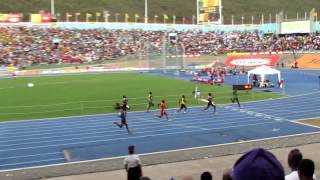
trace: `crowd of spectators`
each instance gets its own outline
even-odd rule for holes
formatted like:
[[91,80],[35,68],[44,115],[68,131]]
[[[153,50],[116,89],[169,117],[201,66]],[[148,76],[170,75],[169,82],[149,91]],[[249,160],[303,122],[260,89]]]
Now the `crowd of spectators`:
[[[80,59],[84,62],[94,62],[113,59],[132,54],[146,54],[147,48],[161,52],[164,42],[169,42],[168,37],[169,31],[116,30],[104,29],[67,29],[53,28],[25,27],[0,27],[0,64],[4,64],[23,65],[61,63],[64,58],[76,57]],[[293,48],[299,50],[320,50],[320,35],[315,34],[311,35],[298,36],[294,35],[290,36],[277,37],[273,35],[264,35],[260,32],[254,31],[240,32],[242,31],[233,31],[229,32],[217,31],[205,32],[196,30],[194,31],[183,31],[175,32],[176,36],[175,43],[184,48],[186,54],[218,54],[232,52],[280,51],[289,50]]]
[[[262,148],[254,148],[240,157],[234,164],[230,169],[226,169],[222,176],[222,180],[316,180],[315,171],[315,165],[313,161],[309,159],[303,159],[303,156],[299,149],[293,149],[289,152],[287,160],[289,166],[291,171],[290,173],[286,175],[283,167],[279,160],[269,151]],[[140,158],[136,155],[134,155],[134,146],[129,146],[128,150],[129,156],[124,160],[125,168],[128,174],[127,179],[130,180],[152,180],[148,176],[143,176]],[[206,171],[201,174],[199,178],[202,180],[213,180],[211,173]],[[182,179],[185,180],[194,180],[192,176],[187,176]],[[172,177],[170,180],[174,180],[176,178]]]

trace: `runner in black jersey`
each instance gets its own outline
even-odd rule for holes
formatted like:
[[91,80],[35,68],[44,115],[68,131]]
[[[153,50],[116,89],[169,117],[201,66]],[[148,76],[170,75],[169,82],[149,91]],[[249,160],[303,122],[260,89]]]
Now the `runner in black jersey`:
[[128,98],[124,95],[122,100],[122,104],[126,104],[128,107],[129,110],[128,102]]
[[206,108],[203,110],[207,110],[211,105],[214,109],[214,113],[216,113],[216,105],[214,103],[214,98],[211,93],[208,93],[208,98],[207,99],[208,103]]
[[121,123],[115,122],[113,123],[115,124],[120,128],[122,128],[124,126],[126,127],[128,134],[132,134],[130,130],[129,129],[127,121],[127,117],[126,119],[127,116],[126,111],[123,110],[123,108],[120,109],[120,113],[119,117],[121,118]]

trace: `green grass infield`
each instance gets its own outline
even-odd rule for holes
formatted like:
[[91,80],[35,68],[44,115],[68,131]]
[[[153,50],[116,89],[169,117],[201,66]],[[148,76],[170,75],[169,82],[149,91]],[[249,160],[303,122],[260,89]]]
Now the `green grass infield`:
[[[157,105],[163,99],[165,99],[169,108],[175,108],[179,106],[178,102],[180,95],[186,95],[189,107],[194,106],[205,106],[206,104],[193,98],[192,91],[194,91],[196,84],[192,82],[144,74],[134,73],[116,73],[114,74],[89,74],[56,76],[30,77],[20,77],[16,79],[0,79],[0,121],[34,119],[84,115],[95,114],[112,113],[117,112],[114,108],[115,103],[121,102],[123,94],[129,98],[130,111],[142,111],[146,110],[147,104],[147,96],[149,91],[152,91],[154,96],[154,104]],[[232,95],[231,87],[227,86],[211,86],[204,84],[198,84],[202,98],[206,98],[208,92],[212,92],[216,99],[217,104],[229,103]],[[250,91],[240,91],[239,98],[241,102],[283,97],[281,94]],[[32,83],[34,87],[28,87],[28,83]],[[156,105],[153,109],[157,109]]]

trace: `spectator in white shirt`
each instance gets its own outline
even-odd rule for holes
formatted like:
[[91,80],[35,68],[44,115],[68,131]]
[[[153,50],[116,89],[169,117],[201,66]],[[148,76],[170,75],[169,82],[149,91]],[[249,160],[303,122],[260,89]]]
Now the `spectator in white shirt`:
[[142,175],[141,160],[140,162],[139,156],[134,154],[134,146],[129,146],[128,149],[129,156],[125,158],[124,162],[125,168],[127,172],[127,179],[130,180],[139,180]]
[[[285,180],[300,180],[298,173],[298,167],[300,162],[302,161],[303,157],[302,153],[297,149],[292,149],[288,155],[288,164],[292,172],[289,174],[285,176]],[[313,176],[314,180],[316,180],[316,178],[314,174]]]

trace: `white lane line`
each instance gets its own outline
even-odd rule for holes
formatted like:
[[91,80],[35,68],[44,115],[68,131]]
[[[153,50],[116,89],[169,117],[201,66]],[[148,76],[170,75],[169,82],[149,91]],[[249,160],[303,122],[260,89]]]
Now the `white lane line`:
[[23,165],[37,163],[47,162],[54,161],[63,161],[64,163],[64,158],[57,158],[55,159],[50,159],[37,161],[33,161],[23,162],[8,164],[0,164],[0,167],[15,166],[19,165]]
[[304,118],[295,120],[291,120],[290,122],[302,125],[311,127],[315,128],[320,129],[320,127],[318,126],[306,123],[303,122],[303,121],[316,119],[320,119],[320,116],[312,118]]
[[[82,124],[89,124],[97,122],[100,122],[97,120],[104,120],[110,118],[114,119],[118,118],[118,113],[114,115],[113,114],[107,115],[103,117],[93,117],[80,120],[82,121],[72,120],[62,123],[60,122],[56,123],[57,127],[61,128],[62,127],[68,127],[73,126],[71,127],[79,126]],[[20,128],[27,129],[34,129],[38,130],[39,127],[46,128],[54,127],[56,126],[52,126],[48,127],[48,124],[41,125],[35,126],[31,126],[27,124],[24,126],[17,126],[19,127],[11,126],[5,126],[1,129],[6,130],[15,130]],[[129,112],[128,115],[129,117],[133,115],[136,115],[132,112]],[[160,110],[156,110],[157,113]],[[35,128],[30,128],[30,127],[34,127]],[[138,114],[138,115],[139,116],[141,113]],[[196,111],[197,110],[193,111],[196,112]],[[142,116],[146,117],[143,115],[142,115]],[[200,113],[200,108],[199,111]],[[169,110],[168,112],[170,112]],[[65,125],[66,124],[68,125]]]
[[[178,130],[182,128],[180,127],[188,126],[189,124],[193,127],[191,128],[195,128],[196,127],[191,125],[197,124],[195,125],[204,124],[207,126],[209,122],[215,122],[213,121],[203,122],[195,123],[194,121],[190,123],[185,123],[183,124],[184,126],[178,126],[179,125],[180,124],[170,124],[175,125],[179,128],[168,128],[155,130],[149,131],[143,131],[135,133],[136,134],[143,134],[151,132],[165,131]],[[6,147],[16,146],[33,144],[44,143],[63,142],[67,140],[65,139],[61,140],[56,140],[44,141],[28,142],[22,143],[10,144],[0,145],[1,148]],[[86,137],[88,136],[66,139],[69,141],[77,140],[81,140],[96,138],[101,138],[117,136],[121,136],[124,134],[122,133],[118,134],[110,134],[99,136],[92,136]],[[233,122],[228,122],[217,124],[213,124],[217,126],[224,125],[239,123],[254,122],[258,121],[261,122],[261,119],[256,119],[252,120],[248,120]],[[197,129],[203,130],[207,130],[209,129],[205,129],[200,126],[198,126]]]
[[[74,133],[70,133],[70,135],[55,136],[47,137],[43,137],[44,134],[45,135],[56,134],[54,133],[40,133],[36,134],[32,134],[15,136],[11,136],[10,138],[17,137],[17,138],[20,137],[36,136],[37,135],[42,137],[43,138],[33,138],[25,139],[23,140],[40,139],[47,139],[55,137],[63,137],[72,136],[73,134]],[[164,124],[160,121],[150,121],[150,122],[154,123],[152,124],[143,122],[140,124],[146,124],[146,126],[151,126],[158,127],[154,125],[155,124],[159,124],[161,128],[163,125]],[[250,110],[240,109],[240,112],[245,112],[250,115],[261,114]],[[262,114],[262,115],[258,117],[262,117],[269,119],[274,118],[270,115]],[[243,115],[239,116],[233,116],[230,118],[235,119],[243,119]],[[177,117],[177,121],[182,122],[190,122],[185,120],[190,118],[186,117],[188,118],[183,118],[183,121],[179,120],[180,116],[178,119]],[[106,128],[99,126],[96,126],[101,128],[93,129],[96,131],[102,129],[100,130],[105,130]],[[116,131],[103,131],[106,132],[119,132],[122,130],[118,130]],[[130,127],[138,127],[134,125],[131,125],[136,123],[130,123]],[[215,120],[216,123],[217,122],[226,121],[224,120]],[[131,119],[139,119],[141,120],[143,118],[139,118],[135,117]],[[226,110],[227,109],[232,107],[225,106]],[[84,133],[87,134],[97,134],[95,133]],[[1,142],[11,142],[9,141],[0,141]],[[234,118],[236,117],[242,117],[240,118]],[[275,117],[278,119],[281,117]],[[194,115],[195,114],[192,114],[192,118]],[[199,119],[199,118],[197,115],[196,117]],[[142,129],[141,127],[137,129]],[[97,132],[100,133],[104,133],[102,132]],[[86,129],[89,127],[85,127]],[[201,115],[203,115],[202,113]],[[205,118],[207,118],[206,116]],[[215,119],[215,117],[213,118]],[[16,134],[15,132],[14,134]],[[7,133],[6,135],[8,135]]]
[[[184,148],[172,150],[154,152],[148,153],[144,153],[138,155],[142,156],[149,155],[154,155],[167,153],[178,152],[189,150],[201,149],[206,148],[211,148],[226,145],[231,145],[248,143],[255,142],[270,140],[282,138],[294,137],[304,135],[308,135],[319,134],[319,132],[310,132],[306,133],[301,133],[297,134],[280,136],[264,138],[250,140],[238,142],[235,142],[227,143],[210,145],[194,147],[190,148]],[[24,170],[42,168],[55,167],[59,166],[60,167],[65,165],[80,164],[90,162],[96,162],[101,161],[118,159],[128,157],[126,156],[115,156],[117,157],[112,157],[97,159],[81,161],[73,162],[61,163],[53,164],[38,166],[29,167],[19,168],[4,170],[0,170],[0,173],[2,173],[20,170]]]
[[[43,118],[28,120],[22,120],[12,121],[0,122],[0,125],[3,124],[22,123],[27,122],[37,122],[43,120],[43,121],[60,120],[76,118],[90,117],[106,115],[114,114],[118,114],[116,113],[109,113],[107,114],[99,114],[89,115],[75,116],[61,117],[47,118]],[[243,104],[255,103],[262,102],[275,101],[285,99],[300,97],[305,96],[317,94],[320,92],[312,92],[310,93],[301,94],[297,95],[283,98],[277,98],[270,100],[269,99],[263,100],[254,101],[246,102],[241,103]],[[202,106],[194,106],[189,108],[189,109],[194,108],[204,107]],[[145,112],[145,110],[143,111],[135,111],[135,113],[144,112]],[[227,104],[221,104],[220,106],[226,105],[230,104],[229,103]],[[172,109],[177,109],[175,108],[170,108],[167,110]]]
[[293,101],[286,103],[282,102],[276,103],[272,103],[256,104],[252,104],[245,106],[248,107],[254,107],[258,108],[260,107],[273,110],[271,109],[283,108],[288,109],[293,108],[297,109],[298,108],[303,108],[307,106],[310,107],[310,105],[312,105],[316,106],[320,105],[320,101],[315,103],[316,102],[308,102],[304,103],[298,102],[291,102]]
[[292,123],[296,123],[297,124],[311,127],[316,128],[320,130],[320,127],[318,126],[305,123],[297,121],[291,121]]
[[[118,113],[109,113],[111,114],[99,115],[92,116],[86,117],[87,116],[82,117],[78,117],[78,119],[71,118],[64,122],[60,122],[61,119],[53,120],[47,122],[41,121],[37,121],[33,123],[25,123],[21,122],[15,123],[9,125],[7,124],[4,126],[0,126],[0,130],[2,127],[2,129],[19,128],[26,128],[33,127],[37,128],[42,127],[48,127],[48,125],[55,124],[53,125],[61,126],[61,124],[65,125],[66,124],[74,125],[76,123],[84,123],[89,122],[87,123],[94,122],[100,119],[104,119],[112,117],[117,117],[118,115]],[[144,111],[142,112],[128,112],[128,115],[138,115],[138,116],[145,113],[147,114],[149,114]],[[199,107],[190,107],[189,110],[195,112],[203,108],[203,106]],[[173,108],[169,110],[167,111],[169,112],[177,110],[177,108]],[[150,111],[153,113],[158,112],[159,112],[159,109],[158,109]],[[36,125],[31,125],[34,124]]]
[[[110,121],[110,122],[119,121],[119,119],[118,117],[114,117],[111,119],[107,120],[99,122],[99,123],[87,126],[76,126],[76,125],[69,128],[59,128],[55,129],[41,130],[37,129],[33,131],[27,131],[25,130],[20,133],[17,132],[7,131],[0,133],[0,136],[16,135],[19,134],[21,135],[28,134],[35,132],[45,134],[43,133],[50,132],[57,132],[57,130],[62,131],[73,130],[78,130],[83,129],[87,130],[90,128],[95,128],[95,129],[105,125]],[[131,126],[135,127],[137,125],[144,124],[146,123],[142,121],[142,119],[136,116],[130,117],[129,115],[128,119]],[[199,110],[199,113],[190,115],[186,117],[181,117],[183,118],[178,117],[177,119],[182,119],[181,122],[184,122],[184,120],[187,120],[191,118],[207,118],[206,113],[207,112],[201,113]],[[243,117],[243,116],[236,113],[233,114],[230,114],[233,116],[228,116],[229,114],[224,115],[226,116],[218,116],[216,117],[212,115],[213,119],[221,117],[226,118],[230,118]],[[147,118],[151,118],[153,117],[149,117]],[[138,120],[139,122],[135,121]],[[230,111],[225,111],[228,112]],[[99,124],[102,123],[101,125]],[[1,136],[0,138],[1,140]]]
[[[72,123],[71,121],[70,126],[72,126],[73,121]],[[93,118],[94,121],[97,121],[95,120],[97,119]],[[102,117],[102,119],[105,119],[105,117]],[[62,130],[64,129],[59,129]],[[90,121],[89,123],[91,123]],[[74,126],[73,128],[75,128]],[[282,104],[282,106],[283,106],[283,105]],[[99,118],[100,118],[100,117],[99,116]],[[87,122],[87,124],[88,124],[88,123]],[[39,126],[38,125],[38,127],[39,127]]]
[[[31,126],[29,125],[17,127],[13,126],[6,126],[0,129],[1,131],[1,129],[9,131],[12,130],[16,130],[21,128],[30,130],[34,129],[37,130],[40,128],[42,129],[45,128],[47,129],[53,127],[60,127],[58,128],[65,127],[72,127],[74,128],[76,126],[83,127],[80,125],[85,124],[90,124],[99,123],[102,121],[100,120],[113,119],[118,119],[118,116],[114,116],[108,115],[110,116],[100,117],[94,118],[96,117],[94,117],[90,119],[84,119],[80,121],[71,120],[67,122],[61,123],[60,122],[55,125],[48,126],[48,124],[35,126]],[[129,113],[128,117],[139,117],[139,115],[137,116],[129,112],[128,115]],[[143,114],[142,117],[145,117],[145,115],[150,115],[148,114]],[[199,112],[195,110],[191,112]],[[167,111],[170,112],[172,111]],[[200,113],[200,110],[199,111]]]
[[22,158],[35,157],[41,156],[54,155],[58,155],[63,153],[61,152],[53,152],[51,153],[35,154],[28,155],[14,156],[4,158],[0,158],[0,161],[3,161],[11,159],[18,159]]
[[[189,121],[185,121],[186,118],[183,118],[183,121],[181,121],[181,118],[173,119],[169,117],[170,120],[168,121],[166,121],[168,125],[178,127],[182,127],[186,129],[194,129],[207,130],[207,128],[204,128],[197,126],[196,125],[200,125],[202,123],[195,123],[197,124],[195,125],[192,124],[195,122],[199,122],[196,120],[196,121],[192,118],[194,120],[191,123],[184,123],[187,122],[191,122]],[[144,121],[151,122],[152,122],[152,120],[147,119]],[[211,121],[212,123],[212,119],[209,119],[208,121],[208,125]],[[175,114],[178,112],[175,112],[171,114]],[[225,121],[221,120],[219,122],[223,122]],[[143,119],[142,117],[138,119]],[[213,122],[218,122],[217,120]],[[190,116],[193,117],[193,115],[193,114]],[[206,118],[205,118],[206,120],[208,119]],[[197,115],[196,117],[198,117]],[[198,119],[200,119],[199,117]],[[217,125],[216,123],[215,125]]]
[[[17,150],[23,150],[32,149],[43,148],[54,147],[65,146],[78,145],[91,143],[106,142],[121,140],[126,140],[142,138],[151,137],[163,136],[168,135],[172,135],[188,133],[199,132],[203,132],[203,130],[191,130],[189,131],[176,132],[168,133],[162,133],[149,135],[130,137],[116,138],[112,139],[102,140],[97,140],[82,142],[79,143],[79,142],[70,143],[58,144],[42,146],[25,147],[21,148],[17,148],[2,150],[0,150],[0,152],[5,152]],[[208,128],[208,131],[215,130],[225,129],[232,128],[243,127],[254,126],[263,124],[267,124],[278,123],[273,121],[271,122],[267,122],[248,124],[240,125],[230,126],[215,128]]]
[[[317,109],[312,109],[307,107],[305,108],[297,108],[296,105],[294,109],[278,109],[266,108],[260,109],[262,108],[246,108],[249,109],[260,110],[264,112],[266,112],[266,111],[271,113],[278,112],[294,112],[292,111],[299,112],[304,112],[315,111],[319,112],[319,110]],[[320,108],[320,103],[319,106]]]
[[[15,132],[14,133],[12,129],[11,130],[1,131],[0,136],[13,135],[15,135],[20,134],[20,135],[33,133],[34,132],[56,132],[57,130],[62,131],[70,130],[94,128],[98,128],[102,126],[104,126],[110,121],[118,121],[118,117],[112,117],[109,119],[104,118],[97,122],[87,123],[83,123],[83,125],[82,126],[76,123],[76,125],[65,126],[57,127],[54,130],[54,127],[40,128],[42,130],[39,130],[39,128],[25,129],[19,133],[15,128]],[[297,114],[317,111],[314,113],[320,113],[320,111],[318,111],[314,109],[297,109],[294,111],[287,110],[269,111],[264,109],[254,108],[246,108],[244,109],[240,109],[240,112],[245,110],[246,109],[251,110],[260,110],[264,112],[265,113],[279,113],[284,116],[286,115]],[[129,121],[131,121],[131,125],[143,124],[143,123],[140,118],[134,117],[129,117]],[[228,116],[228,114],[222,114],[223,115],[227,118],[239,117],[236,115],[232,116]],[[198,114],[197,118],[198,117],[204,114]],[[280,113],[285,111],[289,113]],[[233,108],[237,111],[239,109]],[[220,113],[221,115],[221,111],[219,111]],[[135,121],[138,120],[139,122]]]
[[294,114],[300,114],[306,116],[310,116],[312,114],[319,114],[320,116],[320,111],[315,109],[302,109],[286,110],[271,111],[267,110],[259,109],[247,108],[250,110],[254,110],[258,111],[260,110],[262,112],[269,114],[276,114],[278,116],[284,116],[289,115],[290,117],[290,114],[293,118],[296,116],[292,116]]
[[[278,104],[283,107],[285,105],[291,105],[295,103],[290,102],[286,103],[282,102],[276,102],[275,100],[273,101],[268,101],[267,104],[271,104],[275,103]],[[96,120],[94,119],[103,118],[101,119],[105,118],[109,118],[107,117],[108,115],[98,115],[97,114],[98,118],[93,115],[94,116],[90,118],[90,115],[87,119],[86,117],[86,120],[91,119]],[[53,121],[49,121],[45,123],[43,122],[45,121],[35,121],[35,123],[48,124],[52,123],[55,124],[61,123],[59,122]],[[81,117],[82,116],[78,117],[81,119],[85,119],[83,118],[87,116]],[[303,105],[304,103],[299,102],[299,105]],[[310,105],[310,103],[306,102],[305,105]],[[20,123],[24,123],[26,121],[20,121]],[[7,125],[6,127],[2,128],[4,129],[8,129]],[[12,124],[15,125],[19,125],[19,123],[14,123],[16,124]],[[261,105],[265,107],[265,104],[261,104],[260,102]],[[106,116],[106,117],[98,117],[100,116]],[[36,127],[42,127],[40,126],[33,126]],[[296,107],[296,104],[293,106]],[[194,107],[197,108],[201,108],[199,107]],[[58,120],[62,120],[60,119],[55,119]],[[135,112],[131,112],[129,113],[133,113]],[[76,121],[78,120],[74,120],[72,121]],[[70,122],[71,124],[74,122]],[[260,105],[258,104],[257,104],[258,106]],[[28,125],[29,127],[31,126],[29,125]],[[313,101],[314,103],[314,98]],[[304,100],[303,102],[305,102]],[[175,107],[174,109],[176,109]],[[66,118],[68,118],[67,116]],[[69,120],[71,120],[70,118]],[[43,127],[45,127],[44,125]],[[1,122],[0,124],[1,125]],[[1,129],[1,126],[0,127]]]
[[[209,122],[213,121],[214,123],[221,122],[228,122],[225,118],[227,117],[223,116],[223,120],[222,118],[218,116],[214,116],[210,117],[206,116],[204,117],[192,114],[190,116],[184,117],[173,118],[172,120],[182,123],[194,122],[196,118],[197,119],[201,119],[205,120],[209,119]],[[146,120],[147,122],[147,118],[143,120],[145,121],[140,123],[129,123],[130,128],[134,127],[138,127],[135,129],[143,129],[149,127],[161,127],[165,126],[166,127],[167,126],[163,124],[163,121],[157,119],[153,119],[149,121],[151,123],[145,123]],[[102,130],[107,133],[117,132],[121,132],[121,130],[111,130],[107,128],[111,127],[115,127],[114,126],[110,121],[110,125],[106,124],[108,126],[96,126],[99,128],[91,129],[87,129],[90,127],[80,128],[86,130],[84,131],[71,131],[68,135],[70,136],[85,132],[86,131],[92,132],[93,130],[96,134],[98,130]],[[25,141],[27,139],[26,138],[31,136],[32,137],[34,136],[45,137],[45,135],[59,135],[55,129],[54,131],[50,131],[47,133],[48,131],[32,134],[31,135],[29,131],[26,135],[22,135],[10,136],[10,138],[21,138],[23,137]],[[242,115],[237,113],[236,116],[232,116],[226,119],[232,119],[235,123],[236,121],[233,120],[237,120],[248,119]],[[4,135],[3,136],[2,134],[3,138],[0,137],[0,139],[4,139],[7,140],[9,135],[8,133]],[[63,136],[67,136],[66,131],[65,131]],[[78,129],[70,129],[73,130],[80,130]],[[200,114],[203,115],[207,115],[205,114]],[[0,141],[1,142],[6,142],[4,141]],[[14,135],[16,134],[15,132]],[[62,136],[57,136],[60,137]]]
[[[297,109],[298,108],[304,108],[305,106],[309,106],[309,108],[311,104],[312,105],[316,106],[320,105],[320,101],[316,103],[312,102],[304,103],[295,102],[281,103],[274,104],[270,103],[262,104],[258,104],[246,106],[247,107],[262,107],[268,109],[272,109],[270,110],[277,108],[283,108],[288,109],[293,108]],[[267,107],[270,106],[270,108]]]

